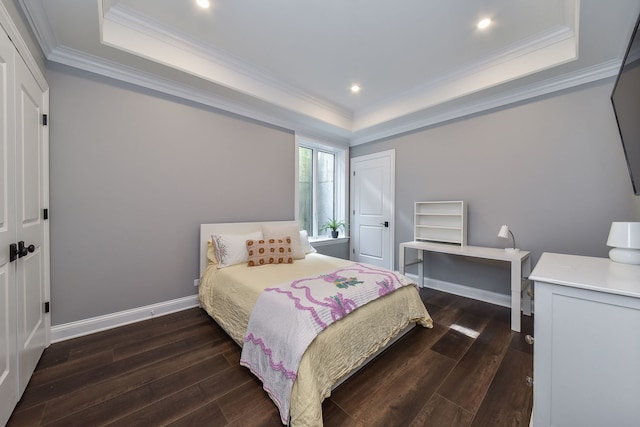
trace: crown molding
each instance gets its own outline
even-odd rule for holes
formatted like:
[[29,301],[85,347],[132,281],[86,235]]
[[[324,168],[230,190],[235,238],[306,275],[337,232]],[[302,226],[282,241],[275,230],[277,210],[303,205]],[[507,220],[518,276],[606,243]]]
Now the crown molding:
[[[350,129],[353,116],[351,111],[307,93],[291,85],[270,76],[265,72],[249,66],[230,55],[222,52],[183,34],[178,34],[169,27],[152,20],[118,3],[102,16],[102,42],[120,50],[124,50],[204,79],[214,83],[254,97],[281,107],[301,112],[335,126]],[[191,64],[187,69],[185,63]]]
[[354,132],[377,126],[382,123],[400,118],[510,81],[577,59],[577,37],[571,28],[562,26],[512,45],[484,60],[428,83],[414,88],[386,101],[357,111],[354,118],[353,128]]
[[266,70],[261,70],[254,66],[249,66],[243,61],[229,53],[213,47],[194,38],[176,32],[173,28],[151,19],[124,5],[120,3],[110,9],[105,17],[109,20],[155,38],[160,42],[169,44],[179,49],[204,57],[212,62],[228,69],[234,74],[243,75],[289,94],[300,98],[321,108],[329,110],[336,114],[341,115],[345,118],[351,120],[353,115],[351,111],[336,104],[306,92],[272,76]]
[[324,138],[329,138],[348,144],[350,132],[339,129],[333,128],[319,121],[305,124],[299,115],[292,112],[285,112],[279,115],[257,109],[247,103],[236,102],[224,97],[216,95],[170,79],[164,78],[152,73],[146,72],[73,49],[63,46],[54,49],[48,56],[48,60],[75,68],[163,93],[225,111],[234,114],[294,131],[299,130]]
[[30,71],[33,75],[38,85],[42,91],[47,91],[49,87],[44,75],[19,31],[12,19],[4,4],[0,3],[0,24],[6,32]]
[[484,97],[482,101],[470,102],[456,108],[450,109],[434,114],[427,109],[411,117],[387,122],[361,131],[351,132],[329,127],[320,122],[302,125],[298,117],[283,117],[261,111],[239,102],[234,102],[225,98],[206,93],[186,85],[91,55],[65,47],[60,47],[51,52],[48,59],[62,64],[195,102],[242,116],[316,137],[344,143],[354,146],[408,132],[458,118],[518,102],[614,76],[619,72],[620,61],[614,60],[591,67],[489,97]]
[[590,83],[607,78],[616,76],[620,67],[620,60],[612,60],[590,67],[522,87],[495,95],[485,96],[479,101],[465,103],[461,106],[445,110],[434,114],[428,110],[422,112],[416,115],[412,115],[411,119],[399,120],[386,123],[375,128],[353,133],[350,145],[354,146],[394,136],[485,111],[506,106],[515,103]]
[[55,47],[59,45],[58,41],[45,12],[41,2],[36,2],[25,0],[18,0],[28,22],[46,58],[52,52]]

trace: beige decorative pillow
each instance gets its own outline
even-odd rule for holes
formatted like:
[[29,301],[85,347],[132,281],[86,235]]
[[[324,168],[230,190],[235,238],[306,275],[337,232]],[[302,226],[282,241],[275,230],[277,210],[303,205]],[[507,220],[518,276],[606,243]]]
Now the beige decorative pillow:
[[247,240],[246,244],[249,257],[248,262],[248,266],[258,266],[270,264],[274,264],[293,263],[293,259],[291,245],[291,238],[287,236],[287,237],[280,239]]
[[286,236],[290,237],[292,254],[294,259],[301,259],[305,258],[305,253],[303,250],[302,245],[300,240],[299,227],[297,223],[291,223],[289,224],[263,224],[262,227],[263,238],[266,240],[271,239],[281,239]]

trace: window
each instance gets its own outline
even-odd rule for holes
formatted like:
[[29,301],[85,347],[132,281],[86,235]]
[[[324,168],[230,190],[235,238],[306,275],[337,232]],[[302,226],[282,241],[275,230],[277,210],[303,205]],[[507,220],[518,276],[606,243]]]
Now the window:
[[327,234],[319,231],[324,223],[333,218],[344,221],[345,215],[345,202],[346,190],[345,167],[346,149],[331,146],[300,139],[298,143],[298,219],[301,229],[305,229],[310,236],[318,236]]

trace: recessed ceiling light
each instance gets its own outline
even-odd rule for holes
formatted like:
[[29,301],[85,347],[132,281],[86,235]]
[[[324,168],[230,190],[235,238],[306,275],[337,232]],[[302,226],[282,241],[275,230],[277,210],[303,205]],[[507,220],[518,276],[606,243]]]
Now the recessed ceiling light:
[[492,21],[490,18],[487,18],[480,20],[477,25],[477,28],[483,30],[481,29],[485,29],[491,25]]
[[208,0],[196,0],[197,5],[202,8],[204,9],[208,9],[210,6],[210,1]]
[[357,84],[353,84],[350,89],[352,93],[358,93],[360,91],[361,87]]

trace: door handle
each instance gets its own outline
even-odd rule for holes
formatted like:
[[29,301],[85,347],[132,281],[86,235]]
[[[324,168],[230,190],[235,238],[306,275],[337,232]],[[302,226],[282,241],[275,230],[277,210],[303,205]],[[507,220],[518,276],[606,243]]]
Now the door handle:
[[11,242],[9,250],[10,256],[10,262],[11,262],[15,261],[18,257],[19,253],[18,251],[17,244]]
[[18,244],[18,257],[23,257],[27,255],[29,253],[33,253],[35,250],[35,246],[32,244],[28,245],[30,246],[25,246],[25,242],[23,241],[19,241]]
[[9,248],[10,256],[10,262],[12,262],[19,258],[26,256],[29,253],[33,253],[35,250],[35,246],[32,244],[26,247],[24,241],[21,241],[16,244],[14,243],[10,244],[10,250]]
[[389,226],[389,222],[387,221],[383,221],[385,222],[381,222],[380,225],[382,225],[386,228],[390,227]]

